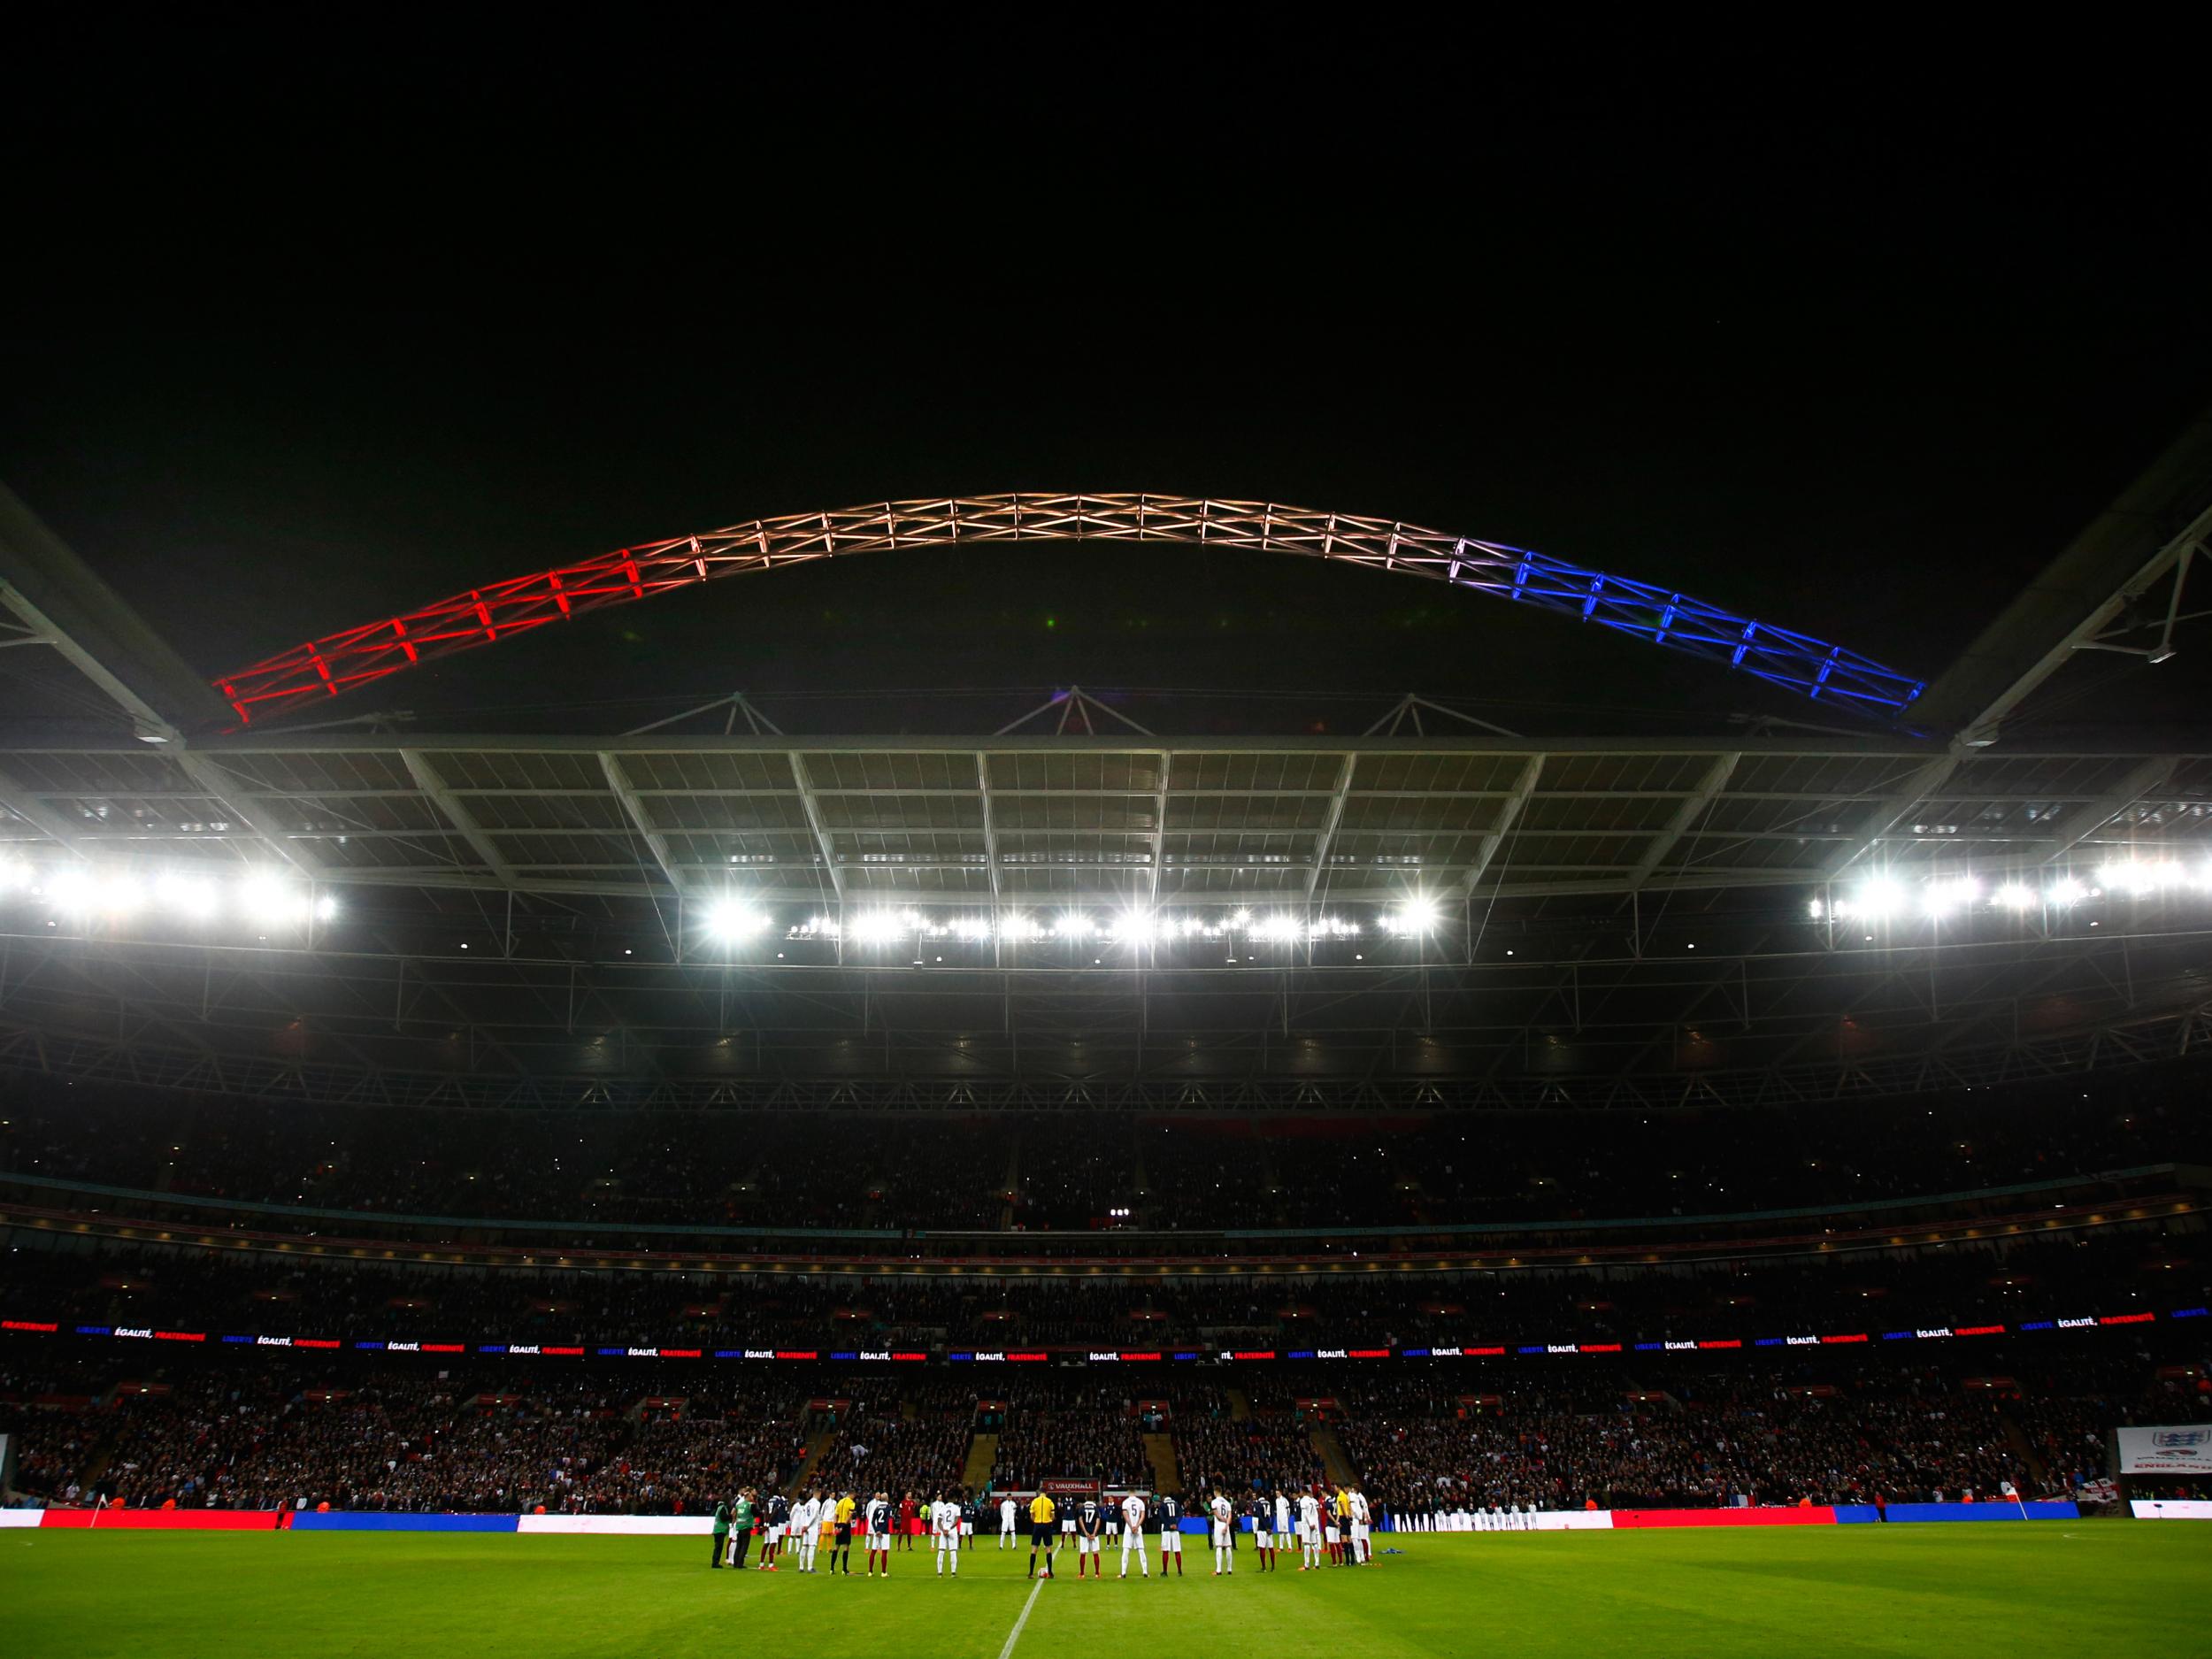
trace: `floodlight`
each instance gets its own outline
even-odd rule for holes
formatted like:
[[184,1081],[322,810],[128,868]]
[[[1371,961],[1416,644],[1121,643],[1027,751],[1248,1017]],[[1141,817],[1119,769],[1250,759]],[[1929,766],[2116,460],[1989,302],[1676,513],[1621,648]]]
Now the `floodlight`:
[[1870,920],[1885,920],[1895,915],[1906,906],[1907,895],[1901,884],[1890,877],[1872,877],[1864,881],[1859,888],[1854,902],[1855,914]]
[[250,921],[272,926],[294,923],[304,918],[311,910],[307,895],[296,882],[273,871],[259,871],[244,877],[238,883],[235,895],[239,909]]
[[1923,890],[1922,908],[1929,917],[1938,918],[1971,906],[1979,895],[1979,886],[1972,877],[1956,877],[1931,881]]
[[212,917],[219,907],[219,896],[214,883],[204,876],[180,872],[170,872],[157,879],[153,895],[159,908],[194,920],[204,920]]
[[73,866],[53,872],[48,875],[42,885],[41,894],[55,910],[65,915],[75,916],[89,912],[96,902],[98,885],[88,870]]
[[1149,943],[1156,938],[1160,926],[1155,918],[1142,909],[1133,909],[1117,915],[1109,926],[1110,935],[1121,941],[1134,944]]
[[735,942],[756,935],[766,928],[769,918],[741,899],[729,895],[711,902],[706,910],[705,926],[710,935],[722,941]]
[[1404,933],[1420,934],[1433,931],[1440,921],[1440,910],[1434,901],[1425,897],[1417,897],[1407,901],[1397,910],[1394,919],[1395,931]]

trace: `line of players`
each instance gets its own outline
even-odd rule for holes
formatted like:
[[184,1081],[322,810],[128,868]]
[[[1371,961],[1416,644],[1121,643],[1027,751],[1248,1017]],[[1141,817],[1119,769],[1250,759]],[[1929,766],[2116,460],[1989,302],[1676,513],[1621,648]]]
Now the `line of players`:
[[[826,1495],[817,1487],[795,1505],[775,1492],[763,1499],[746,1487],[733,1506],[718,1506],[713,1564],[743,1568],[747,1544],[757,1528],[763,1541],[757,1571],[779,1571],[786,1548],[796,1553],[796,1571],[813,1574],[822,1544],[831,1547],[827,1572],[850,1577],[851,1540],[856,1530],[864,1537],[864,1577],[888,1578],[895,1542],[924,1532],[933,1541],[937,1577],[957,1577],[960,1549],[973,1547],[977,1506],[955,1496],[939,1496],[918,1506],[911,1493],[899,1503],[880,1489],[864,1502],[850,1491]],[[1144,1540],[1148,1530],[1157,1532],[1164,1581],[1171,1558],[1178,1578],[1183,1575],[1182,1501],[1176,1494],[1126,1495],[1113,1507],[1087,1494],[1063,1515],[1051,1494],[1040,1490],[1026,1505],[1031,1540],[1028,1576],[1035,1578],[1041,1553],[1046,1579],[1055,1578],[1054,1559],[1065,1538],[1073,1540],[1080,1580],[1093,1562],[1102,1582],[1108,1538],[1118,1535],[1123,1579],[1134,1553],[1141,1578],[1151,1576]],[[1356,1482],[1332,1493],[1317,1489],[1250,1499],[1243,1506],[1255,1536],[1260,1571],[1276,1571],[1279,1553],[1295,1548],[1302,1556],[1298,1571],[1320,1570],[1325,1554],[1333,1565],[1371,1564],[1371,1508]],[[1233,1574],[1238,1506],[1217,1489],[1204,1509],[1217,1577]],[[1009,1495],[1000,1501],[1000,1549],[1016,1544],[1017,1501]]]

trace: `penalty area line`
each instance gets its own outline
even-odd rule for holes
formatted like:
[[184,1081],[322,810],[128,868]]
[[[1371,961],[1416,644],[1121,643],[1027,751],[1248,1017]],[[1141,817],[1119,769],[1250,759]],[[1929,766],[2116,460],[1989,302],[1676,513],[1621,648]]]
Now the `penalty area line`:
[[1044,1580],[1040,1578],[1033,1580],[1031,1592],[999,1655],[997,1659],[1010,1659]]

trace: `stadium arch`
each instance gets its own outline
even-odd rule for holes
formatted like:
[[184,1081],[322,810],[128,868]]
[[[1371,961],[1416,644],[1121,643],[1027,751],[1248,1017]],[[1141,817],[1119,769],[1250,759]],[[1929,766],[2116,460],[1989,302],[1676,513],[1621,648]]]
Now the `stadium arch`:
[[1017,493],[892,502],[769,518],[634,547],[456,594],[416,610],[304,641],[212,682],[242,726],[329,699],[424,664],[593,611],[728,577],[861,553],[1020,541],[1148,541],[1286,553],[1432,580],[1601,626],[1725,667],[1882,724],[1898,724],[1925,687],[1924,680],[1852,650],[1670,588],[1577,565],[1542,554],[1394,520],[1266,503],[1166,495]]

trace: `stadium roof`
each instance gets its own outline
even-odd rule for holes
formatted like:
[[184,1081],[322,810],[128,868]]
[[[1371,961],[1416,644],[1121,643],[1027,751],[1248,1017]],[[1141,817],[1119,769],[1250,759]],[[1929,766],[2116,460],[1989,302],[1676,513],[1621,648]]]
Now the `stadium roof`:
[[495,890],[615,901],[740,896],[778,905],[1132,903],[1190,905],[1514,899],[1819,885],[1875,868],[1912,875],[1960,869],[1995,877],[2063,863],[2185,856],[2204,848],[2212,827],[2212,753],[1945,749],[1894,740],[1567,741],[1447,736],[1315,739],[572,737],[413,736],[270,733],[170,748],[134,742],[0,750],[13,843],[96,857],[157,856],[291,869],[314,880],[382,887]]
[[[2200,423],[1924,696],[1865,659],[1680,596],[1411,526],[1244,503],[1142,496],[979,497],[766,521],[518,579],[480,607],[454,601],[303,647],[210,687],[11,497],[0,496],[0,595],[19,697],[0,725],[0,1005],[19,1061],[220,1087],[380,1098],[779,1100],[1093,1101],[1094,1087],[1175,1104],[1248,1102],[1763,1098],[1939,1086],[2177,1051],[2202,1034],[2212,822],[2212,733],[2162,739],[2122,722],[2093,739],[2039,742],[2021,711],[2088,660],[2165,661],[2212,516],[2212,426]],[[1220,529],[1259,547],[1398,569],[1569,612],[1579,580],[1591,619],[1801,694],[1823,719],[1826,666],[1854,676],[1850,730],[1763,719],[1694,737],[1520,736],[1394,718],[1363,736],[1162,736],[1079,692],[1035,711],[1057,731],[941,736],[783,734],[738,697],[717,704],[725,730],[511,734],[287,726],[285,714],[445,652],[547,626],[588,588],[595,603],[928,534],[1203,538]],[[1881,711],[1944,715],[1943,733],[1871,728]]]

